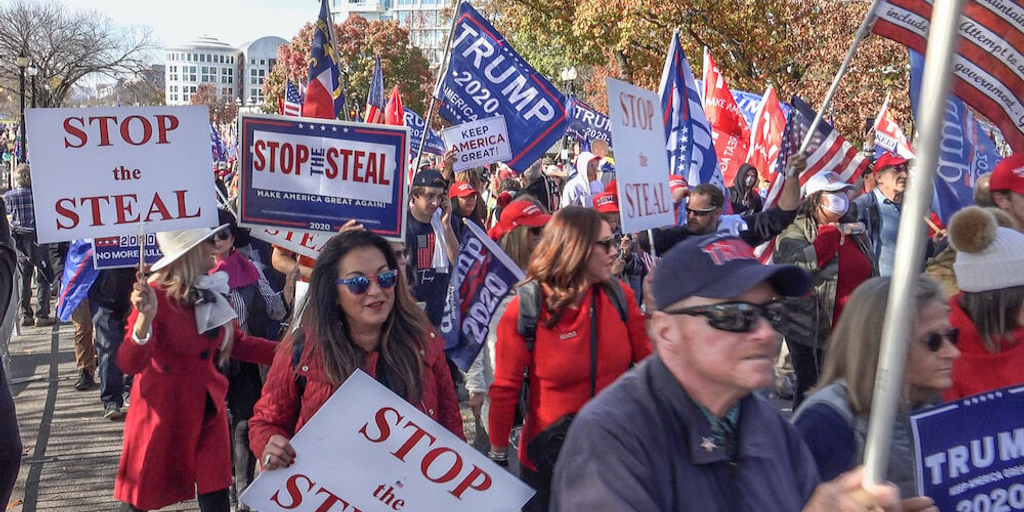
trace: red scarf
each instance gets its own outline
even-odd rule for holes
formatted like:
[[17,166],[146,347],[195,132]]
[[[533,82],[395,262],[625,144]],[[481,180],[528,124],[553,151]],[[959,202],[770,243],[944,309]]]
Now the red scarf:
[[229,287],[232,289],[238,289],[256,283],[259,279],[259,273],[254,264],[242,255],[237,250],[232,249],[228,256],[222,260],[218,261],[216,265],[210,272],[210,274],[220,271],[226,272],[229,277]]

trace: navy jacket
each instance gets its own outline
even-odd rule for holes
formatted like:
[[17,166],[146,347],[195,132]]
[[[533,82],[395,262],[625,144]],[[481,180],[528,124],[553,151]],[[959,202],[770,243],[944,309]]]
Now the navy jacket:
[[550,511],[555,512],[592,512],[598,510],[627,510],[639,512],[720,511],[799,512],[808,501],[819,481],[814,461],[794,428],[764,399],[751,394],[741,401],[736,437],[738,444],[735,459],[731,461],[726,449],[713,445],[709,422],[657,355],[652,356],[622,377],[586,405],[573,421],[556,466]]

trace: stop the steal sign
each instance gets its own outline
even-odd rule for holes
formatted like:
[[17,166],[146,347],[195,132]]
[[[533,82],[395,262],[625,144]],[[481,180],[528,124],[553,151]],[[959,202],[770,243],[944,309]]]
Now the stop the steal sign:
[[363,372],[357,370],[290,441],[297,454],[293,466],[263,472],[239,498],[246,505],[264,512],[291,511],[296,512],[445,511],[518,511],[534,493],[528,486]]

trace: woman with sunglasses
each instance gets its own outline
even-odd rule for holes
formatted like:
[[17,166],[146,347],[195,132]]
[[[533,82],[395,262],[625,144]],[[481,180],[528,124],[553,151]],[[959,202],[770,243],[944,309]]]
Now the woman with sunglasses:
[[529,376],[529,393],[524,425],[518,451],[524,480],[538,492],[523,510],[547,510],[552,468],[537,467],[527,453],[532,440],[550,427],[560,428],[593,397],[636,363],[652,353],[644,318],[635,298],[624,283],[616,281],[628,315],[624,322],[611,296],[612,266],[619,253],[611,228],[595,209],[580,207],[566,207],[555,214],[545,228],[538,245],[531,256],[526,279],[538,283],[540,307],[532,350],[528,349],[525,338],[517,329],[520,312],[520,295],[512,299],[498,323],[495,353],[495,380],[490,389],[491,403],[489,425],[492,460],[506,463],[509,440],[526,369]]
[[853,290],[870,277],[878,274],[869,240],[864,233],[864,227],[849,213],[851,202],[847,193],[853,187],[832,171],[822,171],[810,178],[804,188],[805,196],[798,209],[796,219],[775,239],[774,263],[794,264],[812,273],[815,277],[813,289],[805,297],[785,298],[790,314],[790,320],[779,327],[785,338],[796,377],[793,408],[798,408],[808,391],[817,382],[829,336]]
[[135,374],[131,392],[131,409],[125,420],[123,447],[113,493],[124,511],[152,510],[197,497],[201,512],[229,512],[229,487],[232,483],[230,441],[225,402],[229,383],[219,369],[225,367],[229,357],[260,364],[271,364],[276,343],[244,334],[227,299],[229,277],[223,273],[206,275],[215,265],[214,229],[202,228],[156,234],[163,257],[154,264],[147,284],[140,273],[130,297],[134,309],[127,321],[128,331],[117,353],[117,364],[125,374]]
[[953,270],[961,293],[950,300],[950,322],[961,331],[963,357],[953,367],[953,387],[943,394],[945,399],[951,400],[1013,385],[1024,383],[1024,234],[1009,228],[998,226],[997,219],[989,212],[979,207],[967,207],[956,213],[951,220],[948,229],[951,244],[957,251]]
[[[310,283],[310,299],[300,319],[299,327],[284,340],[275,357],[250,424],[250,447],[260,458],[263,471],[288,466],[299,456],[312,457],[316,454],[296,454],[289,441],[356,369],[360,369],[418,408],[460,438],[464,439],[461,416],[443,351],[443,340],[433,332],[425,313],[415,303],[399,275],[397,259],[386,240],[370,231],[355,231],[334,236],[324,247],[314,266]],[[299,364],[293,365],[293,353],[299,346]],[[305,385],[301,389],[297,377],[304,377]]]
[[[891,282],[889,277],[875,277],[861,284],[852,294],[830,340],[819,387],[810,395],[796,412],[793,421],[809,447],[823,481],[830,480],[862,463],[881,343],[883,324]],[[897,417],[889,450],[889,465],[886,478],[898,486],[904,498],[917,496],[912,435],[908,413],[939,402],[939,393],[953,386],[953,366],[960,353],[957,347],[958,333],[950,324],[945,296],[939,284],[922,274],[914,280],[914,312],[910,318],[912,329],[904,372],[904,399]]]

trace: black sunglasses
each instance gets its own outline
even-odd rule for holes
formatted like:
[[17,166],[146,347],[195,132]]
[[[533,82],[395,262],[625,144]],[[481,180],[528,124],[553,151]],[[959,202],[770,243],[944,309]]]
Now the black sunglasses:
[[615,245],[615,241],[614,237],[602,240],[598,240],[594,243],[603,247],[606,252],[611,250]]
[[385,272],[377,274],[376,276],[360,276],[344,279],[337,279],[335,284],[346,286],[353,295],[360,295],[365,293],[369,290],[370,284],[370,278],[376,278],[377,285],[382,289],[390,289],[396,285],[398,275],[395,270],[390,270]]
[[707,216],[711,214],[715,211],[715,207],[707,210],[697,210],[686,207],[686,211],[688,215],[693,215],[697,217],[703,217]]
[[786,318],[782,303],[772,302],[764,305],[737,301],[702,306],[698,306],[672,311],[664,311],[665,313],[673,315],[702,316],[708,319],[708,324],[713,328],[727,332],[742,333],[748,333],[754,331],[760,318],[764,318],[775,327],[781,324]]
[[938,352],[942,346],[943,340],[947,340],[954,346],[958,345],[959,337],[959,329],[955,328],[952,328],[944,332],[933,332],[922,338],[922,340],[931,352]]
[[224,229],[219,231],[214,234],[214,238],[219,241],[225,241],[229,239],[232,235],[231,229]]
[[543,232],[544,228],[543,226],[540,226],[536,227],[532,227],[528,228],[528,232],[532,235],[536,236],[540,236]]

